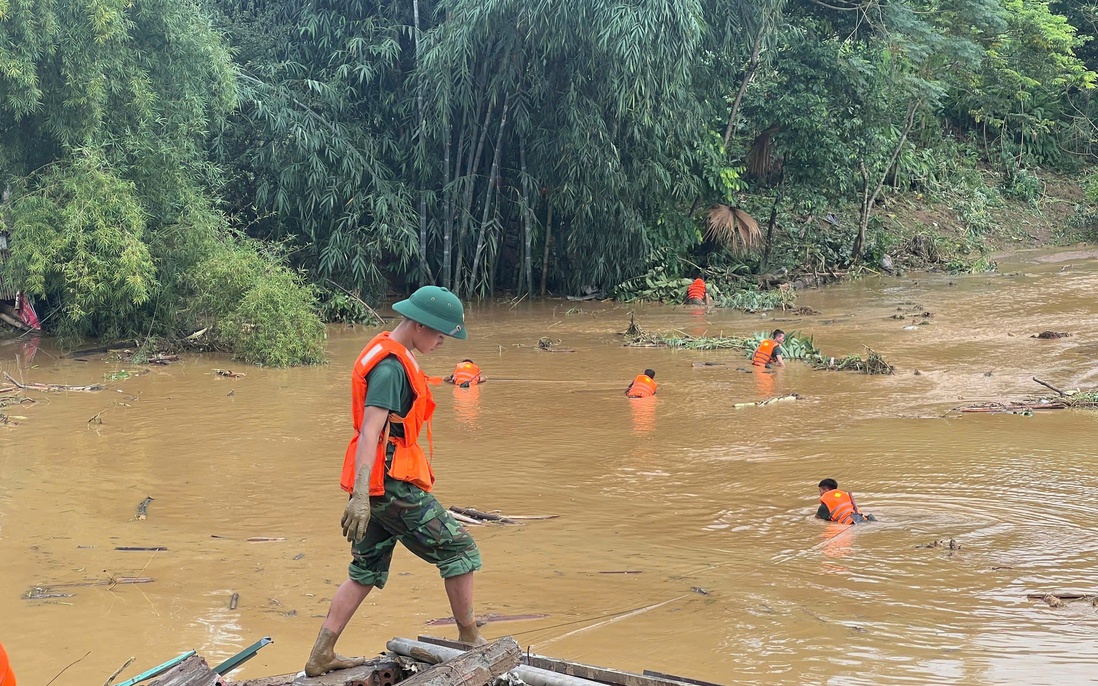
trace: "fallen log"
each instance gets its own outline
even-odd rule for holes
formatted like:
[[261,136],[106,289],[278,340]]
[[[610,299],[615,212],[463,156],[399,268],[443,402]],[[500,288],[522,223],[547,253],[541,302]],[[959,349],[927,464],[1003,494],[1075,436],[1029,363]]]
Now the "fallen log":
[[456,654],[433,667],[418,673],[400,682],[405,686],[484,686],[493,679],[511,670],[520,664],[522,652],[517,643],[512,637],[508,636],[494,642],[472,648],[466,652],[454,651]]
[[[387,644],[387,649],[391,652],[421,661],[435,664],[449,660],[462,654],[460,649],[449,648],[404,638],[395,638]],[[520,665],[509,671],[530,686],[598,686],[598,682],[557,673],[551,671],[523,665]],[[482,686],[485,681],[477,685]]]
[[59,392],[64,391],[87,392],[93,392],[103,390],[105,386],[97,384],[86,385],[82,386],[78,385],[50,384],[33,383],[25,384],[21,383],[12,377],[5,371],[3,376],[11,383],[21,390],[32,390],[46,392]]
[[195,654],[166,672],[148,686],[214,686],[218,684],[219,675],[212,671],[204,658]]

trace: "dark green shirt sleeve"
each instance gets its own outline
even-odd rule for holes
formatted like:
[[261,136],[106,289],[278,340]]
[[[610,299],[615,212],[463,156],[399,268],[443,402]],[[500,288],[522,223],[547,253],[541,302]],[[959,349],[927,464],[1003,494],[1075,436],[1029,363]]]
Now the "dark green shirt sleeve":
[[[402,417],[407,415],[412,405],[412,391],[403,366],[396,357],[390,356],[377,364],[366,377],[367,383],[366,407],[377,407],[396,413]],[[404,426],[399,423],[388,423],[391,436],[404,437]],[[387,452],[391,455],[393,451],[393,446],[390,442]]]
[[821,503],[816,513],[816,517],[826,520],[831,521],[831,514],[829,508],[825,504]]
[[406,416],[412,405],[412,392],[403,366],[396,357],[390,356],[383,360],[374,367],[366,377],[367,385],[367,393],[364,406],[382,408],[402,416]]
[[775,347],[772,351],[771,355],[771,359],[775,359],[778,356],[782,356],[784,359],[785,353],[783,349],[780,345]]

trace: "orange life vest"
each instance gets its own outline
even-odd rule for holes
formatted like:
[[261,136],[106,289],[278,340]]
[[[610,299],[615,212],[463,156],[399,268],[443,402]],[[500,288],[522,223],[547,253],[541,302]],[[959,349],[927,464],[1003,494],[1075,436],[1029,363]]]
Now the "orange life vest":
[[452,375],[452,380],[455,385],[460,385],[467,383],[474,385],[478,383],[480,374],[480,370],[477,365],[467,362],[462,362],[457,365]]
[[422,429],[426,425],[429,448],[433,452],[431,439],[430,420],[436,406],[428,386],[438,382],[424,373],[409,350],[392,340],[389,332],[382,332],[366,346],[355,363],[352,374],[352,411],[354,434],[347,448],[341,478],[341,487],[348,493],[353,492],[356,475],[355,455],[361,430],[367,392],[367,376],[374,367],[388,356],[393,355],[401,362],[414,395],[412,407],[404,418],[391,411],[387,422],[403,424],[403,437],[391,436],[387,428],[379,438],[369,484],[369,495],[383,495],[385,491],[384,481],[387,443],[392,443],[395,447],[391,466],[387,474],[395,479],[411,483],[426,491],[431,491],[435,479],[429,458],[416,442]]
[[646,375],[642,374],[636,377],[632,383],[626,395],[631,398],[638,398],[651,397],[656,393],[657,385],[655,381]]
[[832,521],[844,524],[849,524],[853,523],[853,515],[860,512],[854,504],[849,494],[837,489],[833,489],[823,494],[820,498],[820,502],[829,509],[831,522]]
[[15,676],[7,655],[1,643],[0,646],[0,686],[16,686],[16,681]]
[[752,356],[752,364],[758,366],[764,366],[772,361],[774,357],[773,350],[778,347],[778,343],[771,339],[766,339],[759,344]]
[[692,282],[687,291],[687,301],[696,299],[704,301],[706,296],[706,285],[704,279],[698,278]]

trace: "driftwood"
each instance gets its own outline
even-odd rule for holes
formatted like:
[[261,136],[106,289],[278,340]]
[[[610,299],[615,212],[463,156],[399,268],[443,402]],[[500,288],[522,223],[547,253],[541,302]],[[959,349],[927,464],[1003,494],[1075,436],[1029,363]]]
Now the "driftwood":
[[405,678],[406,672],[399,662],[388,656],[382,656],[369,660],[361,666],[335,671],[316,677],[306,677],[293,673],[248,680],[234,681],[223,678],[222,683],[228,686],[392,686]]
[[250,537],[244,540],[247,542],[279,542],[287,540],[283,537]]
[[169,548],[162,546],[118,546],[113,549],[117,551],[136,552],[156,552],[167,551]]
[[780,402],[791,401],[802,399],[802,397],[795,393],[784,396],[778,396],[755,402],[751,402],[735,403],[733,406],[734,409],[738,409],[747,407],[764,406]]
[[110,676],[105,683],[104,686],[110,686],[118,676],[136,660],[136,657],[131,657]]
[[166,672],[148,686],[216,686],[218,682],[218,675],[210,669],[204,658],[194,655]]
[[[522,664],[537,669],[613,686],[683,686],[683,681],[678,679],[673,680],[658,676],[653,676],[648,671],[643,675],[553,658],[525,652],[522,656]],[[421,635],[417,639],[424,643],[461,650],[468,650],[469,644],[442,638]]]
[[[392,652],[421,661],[435,663],[446,661],[461,655],[461,649],[450,648],[409,639],[397,638],[387,643],[387,649]],[[530,686],[597,686],[597,682],[557,673],[520,664],[512,669],[509,673],[517,677]],[[509,636],[504,640],[514,642]]]
[[136,519],[143,521],[147,519],[148,509],[149,504],[154,500],[151,496],[147,496],[137,507],[136,515]]
[[406,686],[484,686],[493,679],[520,665],[522,652],[517,643],[512,637],[508,636],[490,643],[476,647],[452,657],[430,669],[418,673],[400,682]]
[[473,526],[484,526],[486,522],[462,514],[457,512],[451,512],[451,516],[456,520],[461,523]]
[[91,392],[104,390],[105,386],[99,384],[83,385],[46,384],[36,383],[23,384],[11,377],[6,371],[3,374],[7,380],[21,390],[32,390],[46,392],[59,392],[63,391],[86,392]]
[[1042,339],[1057,339],[1071,336],[1073,334],[1066,332],[1055,332],[1050,330],[1046,330],[1038,334],[1030,336],[1031,338]]
[[1033,381],[1054,391],[1060,396],[1063,397],[1067,395],[1065,392],[1038,378],[1034,376],[1032,379]]
[[247,375],[243,374],[245,373],[235,372],[225,369],[213,369],[214,373],[219,376],[229,378],[241,378]]
[[494,522],[502,524],[519,524],[507,516],[480,511],[474,508],[469,508],[452,506],[448,509],[453,513],[459,514],[479,520]]
[[1064,404],[1057,402],[1050,403],[1044,402],[1013,402],[1009,403],[987,402],[956,408],[956,410],[963,413],[991,413],[996,414],[1001,413],[1014,414],[1040,410],[1057,410],[1067,408]]

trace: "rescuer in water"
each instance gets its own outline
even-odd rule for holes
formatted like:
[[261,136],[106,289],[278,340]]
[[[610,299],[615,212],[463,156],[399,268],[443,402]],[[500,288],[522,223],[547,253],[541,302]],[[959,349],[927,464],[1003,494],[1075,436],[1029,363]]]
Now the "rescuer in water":
[[691,305],[704,305],[708,306],[712,305],[712,297],[708,292],[706,284],[702,278],[697,278],[688,286],[684,304]]
[[778,367],[786,366],[783,359],[784,351],[781,346],[785,339],[785,332],[780,329],[775,329],[772,333],[770,338],[763,340],[754,351],[751,357],[753,365],[763,367],[777,366]]
[[465,388],[475,385],[485,383],[488,379],[481,371],[479,367],[471,359],[464,359],[456,366],[454,371],[449,375],[443,378],[444,382],[453,384]]
[[842,524],[854,524],[877,520],[872,514],[863,514],[855,503],[851,494],[838,489],[837,480],[826,478],[819,483],[820,505],[816,514],[818,518]]
[[654,379],[655,371],[651,369],[646,369],[643,374],[637,375],[625,392],[625,395],[630,398],[644,398],[656,395],[657,385]]

